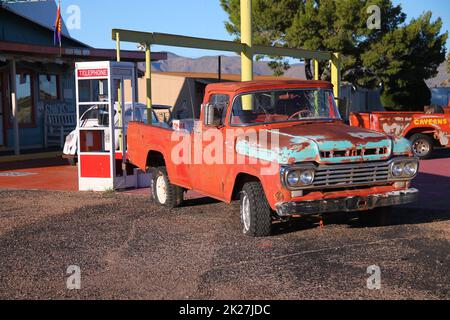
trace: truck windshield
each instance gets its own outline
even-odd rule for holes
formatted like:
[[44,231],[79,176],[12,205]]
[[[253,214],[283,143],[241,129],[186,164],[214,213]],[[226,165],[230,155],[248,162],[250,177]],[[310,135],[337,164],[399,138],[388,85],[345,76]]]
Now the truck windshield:
[[256,92],[239,96],[234,100],[231,118],[231,125],[247,125],[276,123],[292,121],[335,119],[340,119],[339,111],[336,106],[332,90],[314,89],[292,89],[292,90]]

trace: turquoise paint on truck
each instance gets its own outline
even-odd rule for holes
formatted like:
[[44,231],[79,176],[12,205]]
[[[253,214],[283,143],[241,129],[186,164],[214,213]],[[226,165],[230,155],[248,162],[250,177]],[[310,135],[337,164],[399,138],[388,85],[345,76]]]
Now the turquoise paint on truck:
[[[290,141],[290,145],[281,147],[275,150],[270,149],[266,146],[255,145],[243,140],[237,142],[236,147],[236,152],[241,155],[260,160],[272,162],[276,162],[282,165],[294,163],[311,162],[315,162],[327,164],[335,164],[365,161],[365,162],[387,160],[392,155],[398,156],[401,155],[409,155],[411,152],[411,146],[408,140],[404,139],[384,139],[377,142],[368,142],[364,144],[355,144],[349,141],[315,141],[309,137],[299,137],[283,134],[281,135],[292,137]],[[369,149],[386,148],[388,154],[328,158],[324,159],[321,158],[321,152],[327,152],[339,150],[348,150],[353,149],[356,147],[362,149]]]
[[274,150],[258,145],[250,144],[248,141],[242,140],[237,141],[236,146],[236,150],[237,154],[265,161],[274,162],[281,164],[288,164],[290,160],[295,159],[299,162],[313,161],[318,160],[320,153],[316,143],[300,137],[298,141],[302,138],[302,143],[306,143],[307,147],[297,150],[296,146],[300,146],[300,144],[294,145],[290,148],[285,147],[281,148],[275,148]]
[[281,160],[280,164],[288,164],[291,162],[297,163],[300,162],[305,162],[320,161],[320,152],[316,143],[310,142],[308,145],[300,150],[294,147],[292,148],[286,148],[281,149],[280,160]]
[[272,162],[276,162],[280,163],[279,160],[280,160],[279,155],[275,150],[272,150],[258,146],[251,145],[248,141],[241,140],[236,143],[236,150],[237,154],[264,161]]
[[408,155],[412,153],[412,145],[410,141],[408,139],[404,138],[394,138],[394,142],[393,155],[397,155],[395,156],[402,155]]

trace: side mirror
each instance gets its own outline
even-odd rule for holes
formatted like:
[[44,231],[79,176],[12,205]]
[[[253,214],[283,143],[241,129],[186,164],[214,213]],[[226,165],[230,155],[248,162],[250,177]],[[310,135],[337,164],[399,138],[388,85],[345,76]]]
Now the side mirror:
[[204,104],[202,106],[204,114],[204,126],[220,126],[224,123],[222,123],[222,118],[223,110],[222,110],[216,106],[218,105],[210,104]]

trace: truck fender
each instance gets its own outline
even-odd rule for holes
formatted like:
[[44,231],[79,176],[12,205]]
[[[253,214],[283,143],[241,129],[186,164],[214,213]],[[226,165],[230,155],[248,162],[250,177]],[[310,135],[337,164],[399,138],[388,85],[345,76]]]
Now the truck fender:
[[435,142],[436,146],[447,146],[449,143],[449,138],[445,133],[440,130],[436,128],[430,127],[425,127],[421,128],[415,128],[409,131],[405,136],[408,140],[412,137],[417,134],[422,134],[427,135]]
[[146,163],[146,167],[149,168],[165,167],[166,166],[166,162],[163,154],[161,151],[151,150],[150,149],[147,153]]
[[406,138],[408,139],[412,137],[413,135],[418,134],[422,134],[433,135],[435,134],[437,130],[435,128],[429,127],[422,127],[420,128],[413,128],[408,131],[405,135]]
[[231,184],[230,182],[230,187],[225,192],[225,197],[229,203],[236,200],[239,200],[242,189],[245,183],[250,182],[259,182],[262,186],[267,199],[269,203],[271,202],[269,197],[270,193],[267,189],[268,184],[264,183],[264,179],[253,173],[245,172],[240,172],[235,175],[235,177]]

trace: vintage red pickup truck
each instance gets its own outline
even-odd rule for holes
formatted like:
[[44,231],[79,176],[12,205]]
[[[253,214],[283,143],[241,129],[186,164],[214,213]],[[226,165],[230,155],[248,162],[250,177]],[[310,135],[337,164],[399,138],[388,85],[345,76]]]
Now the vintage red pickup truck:
[[407,138],[411,141],[415,155],[423,160],[431,157],[435,147],[450,147],[450,107],[446,107],[440,112],[421,113],[419,112],[385,112],[363,113],[353,113],[350,117],[350,125],[358,127],[365,128],[381,132],[390,135]]
[[214,84],[207,86],[203,105],[192,112],[197,119],[182,119],[177,122],[176,129],[159,127],[135,122],[130,124],[128,131],[128,150],[130,161],[142,170],[152,170],[152,197],[159,205],[171,208],[182,205],[186,190],[195,190],[207,196],[229,203],[240,199],[240,214],[244,234],[257,237],[270,235],[273,222],[313,215],[335,212],[365,211],[377,208],[415,202],[418,198],[418,190],[411,188],[410,183],[418,171],[418,159],[414,157],[408,140],[346,125],[341,119],[335,101],[331,83],[315,81],[252,81],[248,82]]

